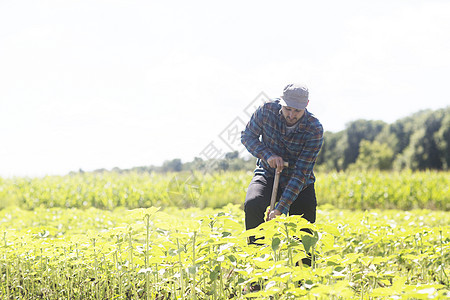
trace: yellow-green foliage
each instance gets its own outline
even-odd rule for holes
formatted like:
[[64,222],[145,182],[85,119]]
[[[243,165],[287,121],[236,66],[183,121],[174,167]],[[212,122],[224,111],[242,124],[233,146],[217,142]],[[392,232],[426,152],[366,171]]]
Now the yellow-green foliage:
[[[320,207],[316,224],[312,225],[298,217],[281,217],[263,224],[259,229],[244,232],[243,211],[237,206],[230,205],[220,210],[192,208],[188,209],[168,208],[159,210],[155,208],[128,210],[122,208],[111,211],[95,209],[40,208],[30,211],[12,207],[0,211],[0,276],[0,299],[229,299],[244,299],[253,297],[261,299],[293,299],[301,297],[305,299],[447,299],[450,295],[449,285],[450,263],[450,212],[419,210],[410,211],[376,210],[366,212],[335,209],[330,206]],[[264,246],[247,246],[246,237],[253,234],[265,236]],[[312,266],[296,266],[296,262],[305,257],[307,251],[311,254]],[[243,293],[253,281],[261,284],[263,290],[253,293]],[[314,234],[303,232],[304,227],[312,229]]]
[[317,198],[319,203],[328,203],[338,207],[356,209],[383,208],[388,209],[396,208],[401,209],[428,208],[426,209],[450,210],[450,172],[439,172],[435,171],[413,172],[409,171],[395,172],[365,171],[358,172],[338,172],[323,174],[319,174],[316,185]]
[[[151,206],[205,207],[219,208],[231,203],[241,205],[244,201],[247,187],[252,177],[252,172],[230,172],[210,174],[192,173],[146,174],[130,173],[122,174],[112,173],[89,174],[89,173],[64,176],[52,176],[41,178],[26,178],[0,179],[0,208],[15,205],[28,209],[40,207],[69,207],[86,208],[91,207],[111,209],[118,207],[138,208]],[[378,208],[393,208],[404,209],[423,208],[443,210],[450,210],[450,172],[412,172],[408,171],[398,172],[382,172],[376,171],[358,172],[325,173],[317,173],[316,191],[319,204],[329,203],[337,207],[355,209]]]

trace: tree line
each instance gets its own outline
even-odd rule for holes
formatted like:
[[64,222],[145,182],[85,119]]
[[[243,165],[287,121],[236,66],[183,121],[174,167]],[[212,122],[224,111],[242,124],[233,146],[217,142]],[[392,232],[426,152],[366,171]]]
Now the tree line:
[[328,132],[324,133],[324,144],[317,161],[317,166],[322,169],[329,170],[365,169],[396,170],[408,169],[415,170],[449,170],[450,164],[450,107],[437,110],[424,110],[390,124],[381,121],[365,120],[357,120],[348,124],[344,130],[336,133]]
[[[365,169],[396,170],[410,169],[415,170],[449,170],[450,166],[450,105],[449,107],[437,110],[424,110],[390,124],[377,120],[357,120],[349,123],[344,130],[337,132],[324,132],[324,143],[316,163],[316,169],[323,171],[337,171]],[[160,166],[144,166],[124,169],[115,168],[111,171],[120,172],[136,171],[141,172],[155,172],[159,173],[189,171],[205,171],[209,172],[222,171],[252,170],[255,166],[255,158],[240,157],[238,151],[225,153],[222,159],[211,161],[196,157],[193,161],[184,163],[178,158],[166,161]],[[102,172],[107,170],[101,169],[93,172]]]

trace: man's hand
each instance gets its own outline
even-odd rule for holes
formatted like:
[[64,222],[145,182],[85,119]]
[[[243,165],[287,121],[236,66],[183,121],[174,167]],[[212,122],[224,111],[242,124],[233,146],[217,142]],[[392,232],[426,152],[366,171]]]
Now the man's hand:
[[276,172],[279,173],[281,173],[284,167],[284,161],[282,157],[276,155],[272,155],[267,161],[267,162],[271,168],[276,168]]
[[267,221],[269,221],[281,215],[281,212],[279,210],[275,209],[276,210],[273,210],[269,212],[267,217]]

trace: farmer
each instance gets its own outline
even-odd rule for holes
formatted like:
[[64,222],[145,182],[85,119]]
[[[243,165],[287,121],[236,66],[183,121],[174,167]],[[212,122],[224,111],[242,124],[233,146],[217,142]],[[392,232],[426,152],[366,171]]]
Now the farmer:
[[[241,136],[241,142],[253,156],[257,157],[257,165],[247,191],[245,202],[245,225],[247,230],[254,228],[264,222],[265,212],[270,203],[274,177],[274,172],[281,172],[280,181],[277,198],[278,202],[274,209],[268,212],[267,220],[270,220],[282,214],[299,215],[314,224],[316,217],[316,199],[314,186],[315,178],[313,171],[314,164],[323,142],[323,128],[318,119],[306,109],[309,102],[309,93],[308,88],[301,84],[289,84],[284,89],[281,97],[265,103],[255,111]],[[249,243],[255,244],[255,236],[249,238]],[[284,167],[284,162],[288,162],[288,168]]]

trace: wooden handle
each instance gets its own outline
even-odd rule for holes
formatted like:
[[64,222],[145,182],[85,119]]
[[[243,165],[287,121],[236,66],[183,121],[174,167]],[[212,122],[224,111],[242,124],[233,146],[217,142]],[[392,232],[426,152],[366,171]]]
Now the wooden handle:
[[[274,208],[276,200],[278,187],[279,183],[279,181],[280,173],[277,173],[275,169],[275,174],[273,188],[271,198],[270,206],[270,210],[271,212]],[[284,162],[284,166],[287,167],[289,166],[288,162]]]
[[271,212],[274,208],[276,200],[278,187],[279,181],[280,173],[276,173],[274,179],[274,181],[272,193],[270,205],[270,210]]

